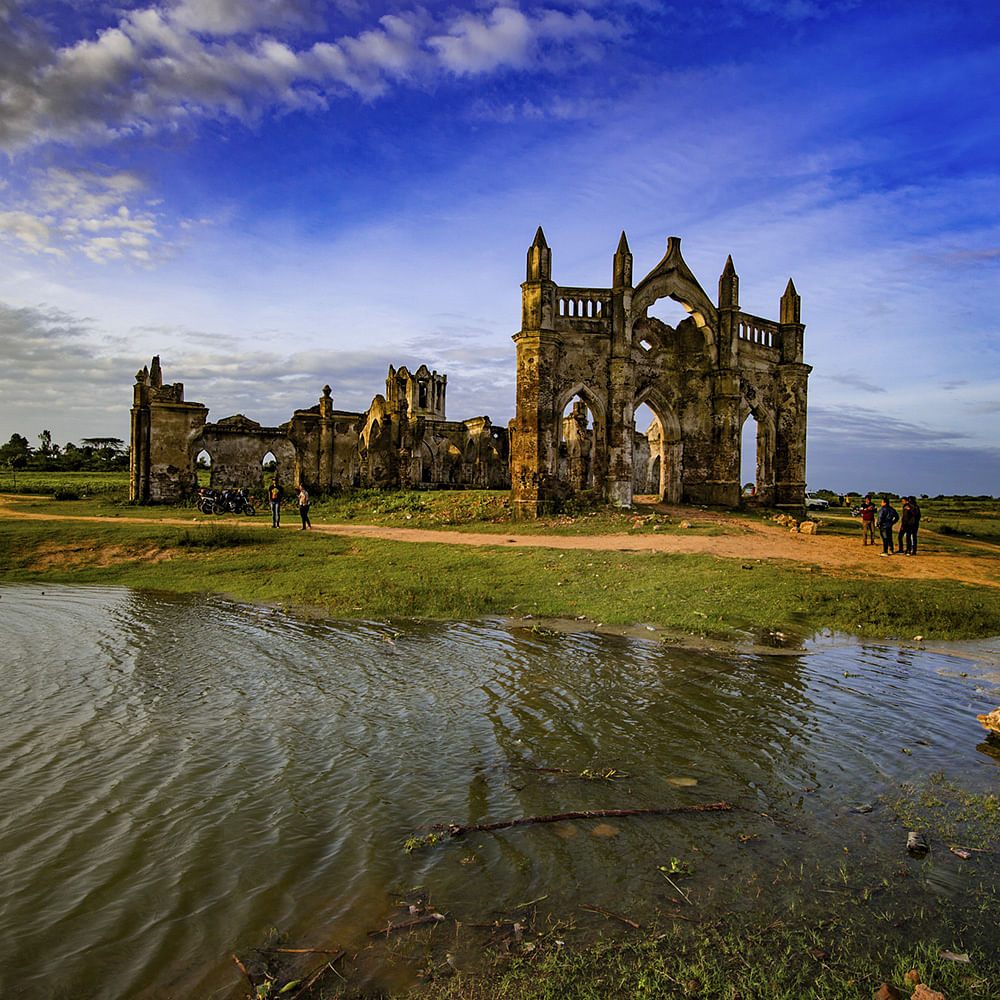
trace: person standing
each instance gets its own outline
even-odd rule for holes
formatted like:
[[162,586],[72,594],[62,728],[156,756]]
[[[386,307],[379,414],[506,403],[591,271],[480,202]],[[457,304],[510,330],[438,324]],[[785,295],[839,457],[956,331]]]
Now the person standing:
[[903,508],[900,524],[900,548],[908,555],[915,555],[917,551],[917,534],[921,513],[915,497],[909,496]]
[[311,523],[308,515],[310,504],[310,500],[309,495],[304,485],[300,483],[298,496],[300,516],[302,522],[300,530],[305,530],[311,528]]
[[883,541],[883,551],[882,556],[887,556],[893,553],[893,526],[899,520],[899,516],[893,507],[889,504],[887,499],[883,497],[878,513],[876,523]]
[[282,492],[275,476],[268,490],[268,498],[270,505],[272,516],[272,527],[276,528],[280,527],[280,508]]
[[897,539],[897,550],[899,554],[904,554],[904,525],[907,521],[909,502],[909,497],[901,497],[901,501],[900,518]]
[[874,535],[874,529],[876,510],[872,502],[870,497],[866,497],[862,505],[860,515],[862,520],[863,536],[863,545],[875,544]]

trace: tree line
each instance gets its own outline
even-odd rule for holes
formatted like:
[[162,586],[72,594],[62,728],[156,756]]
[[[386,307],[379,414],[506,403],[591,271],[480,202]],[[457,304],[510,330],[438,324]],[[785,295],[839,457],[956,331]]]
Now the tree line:
[[39,445],[33,448],[28,439],[17,433],[12,434],[8,442],[0,447],[0,466],[14,470],[69,471],[110,471],[128,468],[129,458],[128,450],[123,440],[112,437],[81,438],[79,445],[69,441],[63,447],[53,442],[51,433],[47,429],[38,434]]

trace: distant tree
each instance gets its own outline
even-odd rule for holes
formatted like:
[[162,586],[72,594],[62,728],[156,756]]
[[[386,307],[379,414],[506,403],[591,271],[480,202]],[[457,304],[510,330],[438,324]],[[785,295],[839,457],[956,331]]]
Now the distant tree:
[[83,444],[98,450],[107,449],[114,452],[121,452],[124,448],[124,440],[113,437],[95,437],[82,439]]
[[26,467],[31,450],[27,439],[19,434],[14,433],[6,444],[0,447],[0,463],[11,471],[14,487],[16,490],[16,472]]
[[28,439],[16,433],[14,433],[6,444],[0,447],[0,463],[10,466],[13,459],[20,459],[26,462],[31,453],[31,449],[29,445]]
[[53,452],[52,437],[51,432],[45,428],[39,435],[40,446],[39,451],[40,454],[46,457]]

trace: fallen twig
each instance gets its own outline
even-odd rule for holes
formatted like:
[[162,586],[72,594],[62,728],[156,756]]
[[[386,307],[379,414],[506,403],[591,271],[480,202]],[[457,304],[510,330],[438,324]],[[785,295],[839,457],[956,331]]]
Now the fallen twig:
[[425,924],[437,922],[445,919],[444,915],[437,913],[433,913],[408,922],[394,925],[390,924],[383,928],[367,932],[369,936],[375,936],[384,933],[387,937],[389,933],[399,930],[406,929]]
[[524,825],[594,818],[614,818],[650,815],[681,814],[731,810],[732,806],[724,802],[706,804],[638,809],[583,810],[552,815],[525,817],[485,824],[464,825],[454,824],[436,824],[428,828],[434,830],[445,830],[452,836],[459,836],[471,832],[484,832]]
[[623,916],[590,904],[581,904],[581,908],[591,911],[616,919],[636,929],[641,929],[639,924]]
[[339,960],[339,958],[343,956],[344,952],[340,952],[335,959],[331,959],[316,969],[302,988],[297,991],[289,1000],[296,1000],[308,992],[318,979],[327,969],[331,969],[334,962]]
[[245,966],[235,954],[232,954],[232,959],[246,978],[252,989],[255,989],[255,985],[248,971]]
[[343,951],[324,949],[302,949],[280,948],[255,948],[254,951],[263,954],[275,954],[279,953],[286,954],[325,954],[342,955]]

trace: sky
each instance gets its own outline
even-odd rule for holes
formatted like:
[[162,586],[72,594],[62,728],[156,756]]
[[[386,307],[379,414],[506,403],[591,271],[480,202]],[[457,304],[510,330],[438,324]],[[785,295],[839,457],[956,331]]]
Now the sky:
[[[684,5],[641,0],[390,2],[295,0],[0,0],[0,442],[19,432],[35,446],[43,428],[60,444],[88,437],[127,437],[135,372],[159,354],[165,382],[184,382],[186,399],[208,405],[212,421],[240,412],[264,424],[280,424],[332,386],[335,408],[361,412],[384,387],[388,365],[427,366],[448,375],[448,418],[487,415],[504,426],[515,413],[515,345],[526,250],[542,225],[559,285],[607,287],[621,231],[628,235],[636,282],[660,261],[669,236],[680,236],[684,258],[713,301],[727,254],[734,256],[743,310],[773,320],[790,276],[801,296],[809,380],[808,488],[1000,495],[1000,22],[992,1],[698,0]],[[684,314],[669,300],[652,311],[671,323]]]

